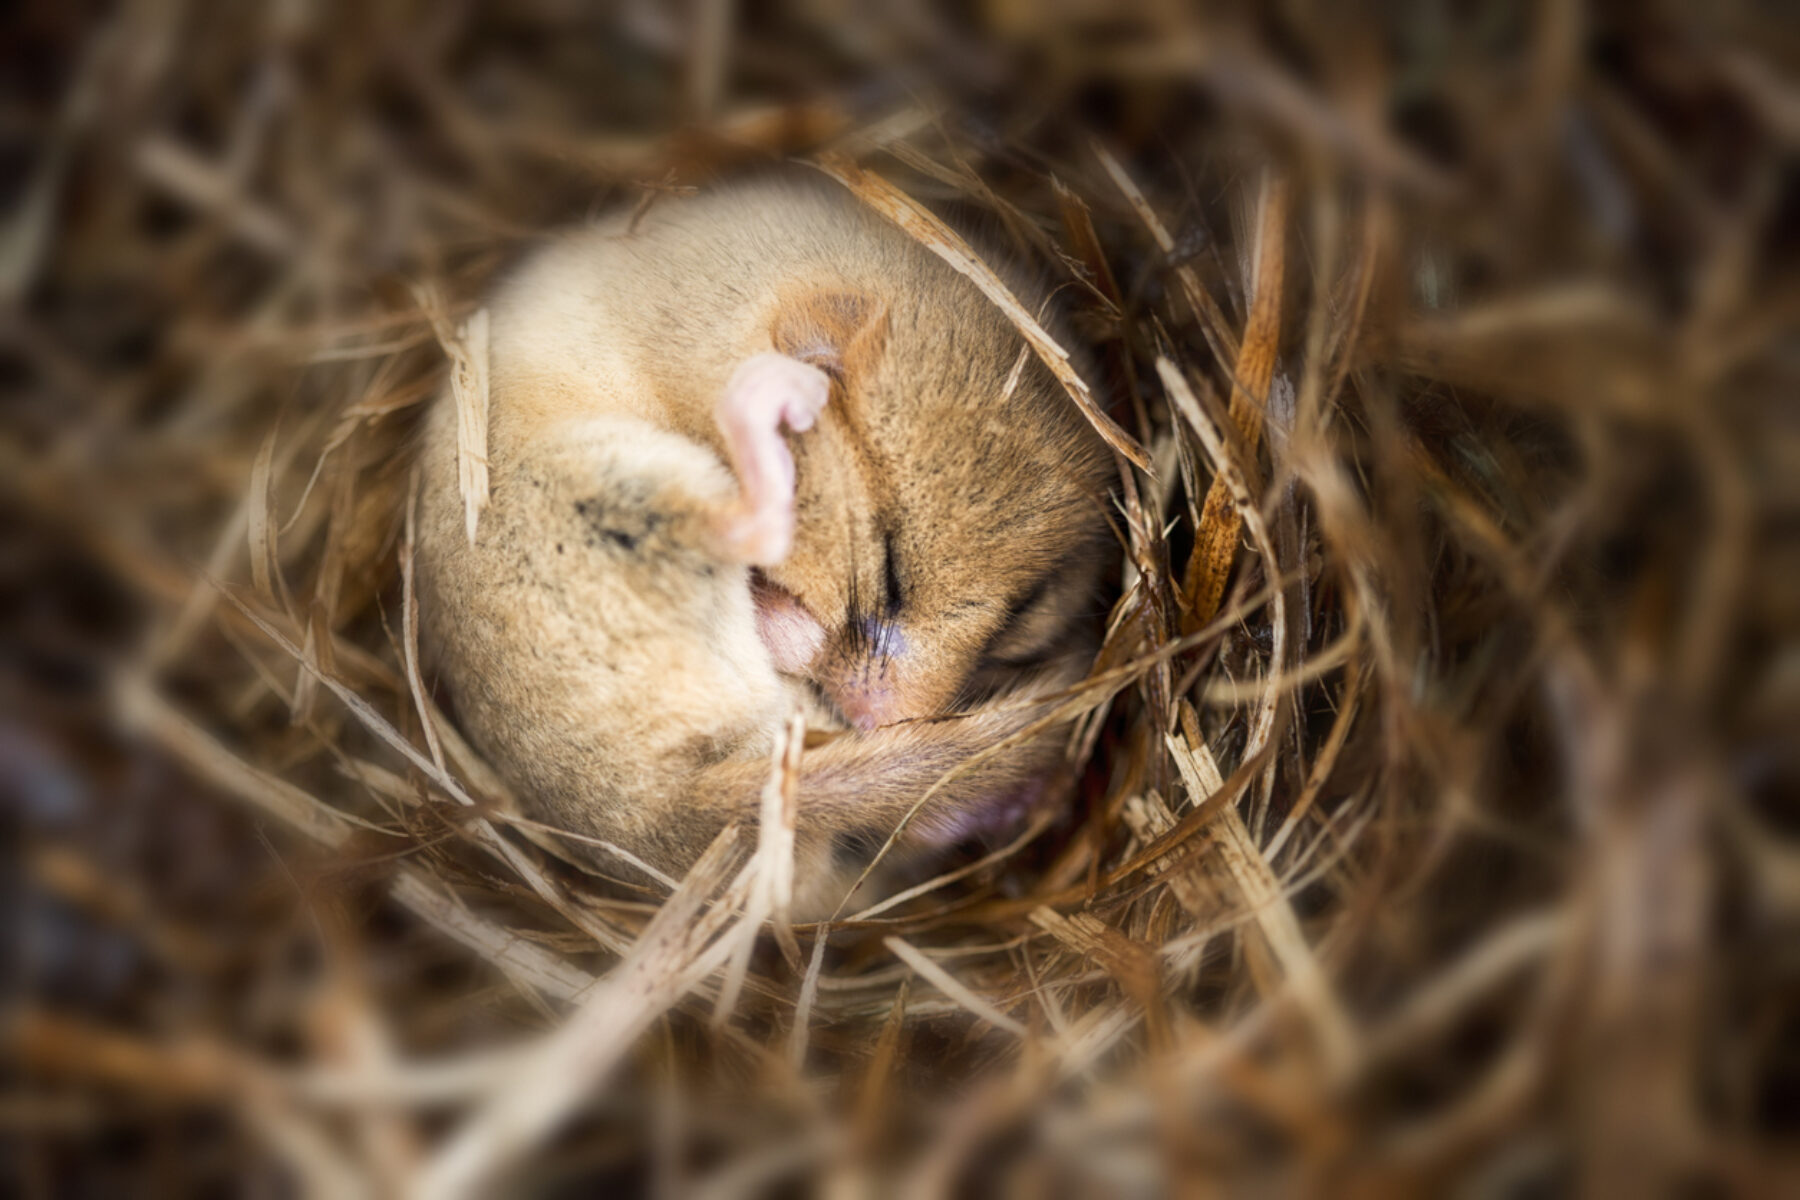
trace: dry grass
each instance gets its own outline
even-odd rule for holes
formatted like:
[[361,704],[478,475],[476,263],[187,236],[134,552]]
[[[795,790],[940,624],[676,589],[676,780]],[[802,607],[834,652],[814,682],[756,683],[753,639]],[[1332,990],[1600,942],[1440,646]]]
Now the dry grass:
[[[980,5],[954,18],[906,9],[851,25],[709,0],[587,16],[579,6],[229,5],[29,6],[9,16],[4,139],[13,176],[0,241],[0,528],[5,528],[1,748],[16,855],[5,1064],[8,1189],[24,1194],[271,1185],[329,1196],[593,1188],[684,1193],[1182,1192],[1772,1194],[1800,1186],[1800,406],[1800,27],[1770,7],[1424,5],[1386,25],[1307,5],[1199,21],[1162,7]],[[485,280],[532,235],[605,207],[679,203],[687,189],[787,156],[819,165],[983,286],[1118,451],[1121,578],[1093,676],[1067,697],[1073,804],[925,886],[824,926],[790,926],[796,736],[772,766],[759,829],[728,831],[687,877],[643,889],[576,870],[555,834],[518,817],[418,670],[407,443],[425,402],[451,379],[471,531],[485,497]],[[1070,355],[937,215],[955,212],[1046,272],[1089,354]]]

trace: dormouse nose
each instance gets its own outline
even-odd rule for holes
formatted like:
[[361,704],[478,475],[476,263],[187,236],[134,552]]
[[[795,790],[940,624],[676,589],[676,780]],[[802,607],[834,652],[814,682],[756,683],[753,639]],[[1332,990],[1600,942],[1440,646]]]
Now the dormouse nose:
[[833,697],[845,718],[860,731],[868,732],[889,723],[894,719],[891,692],[886,689],[853,689],[841,692]]
[[927,715],[921,706],[931,703],[933,698],[921,695],[912,645],[904,626],[897,620],[862,616],[842,632],[816,680],[849,722],[865,731],[911,717]]

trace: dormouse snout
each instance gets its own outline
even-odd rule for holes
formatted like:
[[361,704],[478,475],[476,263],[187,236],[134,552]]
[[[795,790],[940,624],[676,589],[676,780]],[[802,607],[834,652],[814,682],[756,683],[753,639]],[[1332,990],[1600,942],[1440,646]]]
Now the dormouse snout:
[[961,680],[940,669],[940,665],[922,659],[913,635],[902,620],[864,616],[834,639],[814,668],[814,679],[850,723],[865,731],[903,721],[937,715],[950,704]]
[[780,672],[809,676],[849,723],[865,731],[902,720],[934,714],[949,698],[938,694],[941,689],[920,686],[926,673],[915,660],[912,639],[901,620],[861,616],[832,636],[793,594],[767,580],[760,572],[752,572],[751,581],[759,634]]
[[904,684],[910,674],[909,641],[899,622],[863,616],[846,639],[847,644],[828,666],[828,673],[823,685],[847,720],[865,731],[914,715]]

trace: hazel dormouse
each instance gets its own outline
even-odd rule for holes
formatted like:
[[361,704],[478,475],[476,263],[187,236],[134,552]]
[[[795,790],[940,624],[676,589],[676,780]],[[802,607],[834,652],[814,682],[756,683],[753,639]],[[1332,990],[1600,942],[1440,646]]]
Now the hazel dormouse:
[[993,750],[1045,714],[1045,700],[1080,680],[1093,660],[1103,576],[1114,555],[1106,512],[1114,462],[1099,436],[1004,316],[968,280],[826,178],[776,178],[731,185],[556,236],[531,252],[489,295],[489,501],[471,545],[457,479],[457,412],[445,393],[423,428],[416,563],[426,659],[458,722],[535,819],[620,846],[678,876],[730,820],[755,823],[777,733],[799,708],[809,727],[797,798],[796,914],[826,914],[927,790],[938,788],[907,824],[895,862],[928,863],[935,849],[998,830],[1043,795],[1063,765],[1066,728]]

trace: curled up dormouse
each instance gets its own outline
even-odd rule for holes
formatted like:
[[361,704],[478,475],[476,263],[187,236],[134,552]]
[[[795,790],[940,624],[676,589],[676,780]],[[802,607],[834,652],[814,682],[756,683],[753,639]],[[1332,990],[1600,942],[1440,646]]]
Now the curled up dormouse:
[[[1113,465],[1103,442],[1005,317],[970,282],[830,180],[805,178],[732,185],[555,237],[531,253],[489,295],[489,501],[471,545],[458,486],[455,404],[441,396],[424,429],[417,557],[427,658],[459,722],[536,819],[620,846],[678,876],[729,820],[755,821],[777,733],[799,708],[809,728],[798,797],[796,909],[828,912],[897,824],[946,773],[1045,715],[1042,700],[1080,680],[1093,658],[1101,583],[1113,544],[1105,514]],[[1037,801],[1063,762],[1067,730],[1053,729],[985,758],[939,789],[908,825],[901,860],[1000,829]]]

